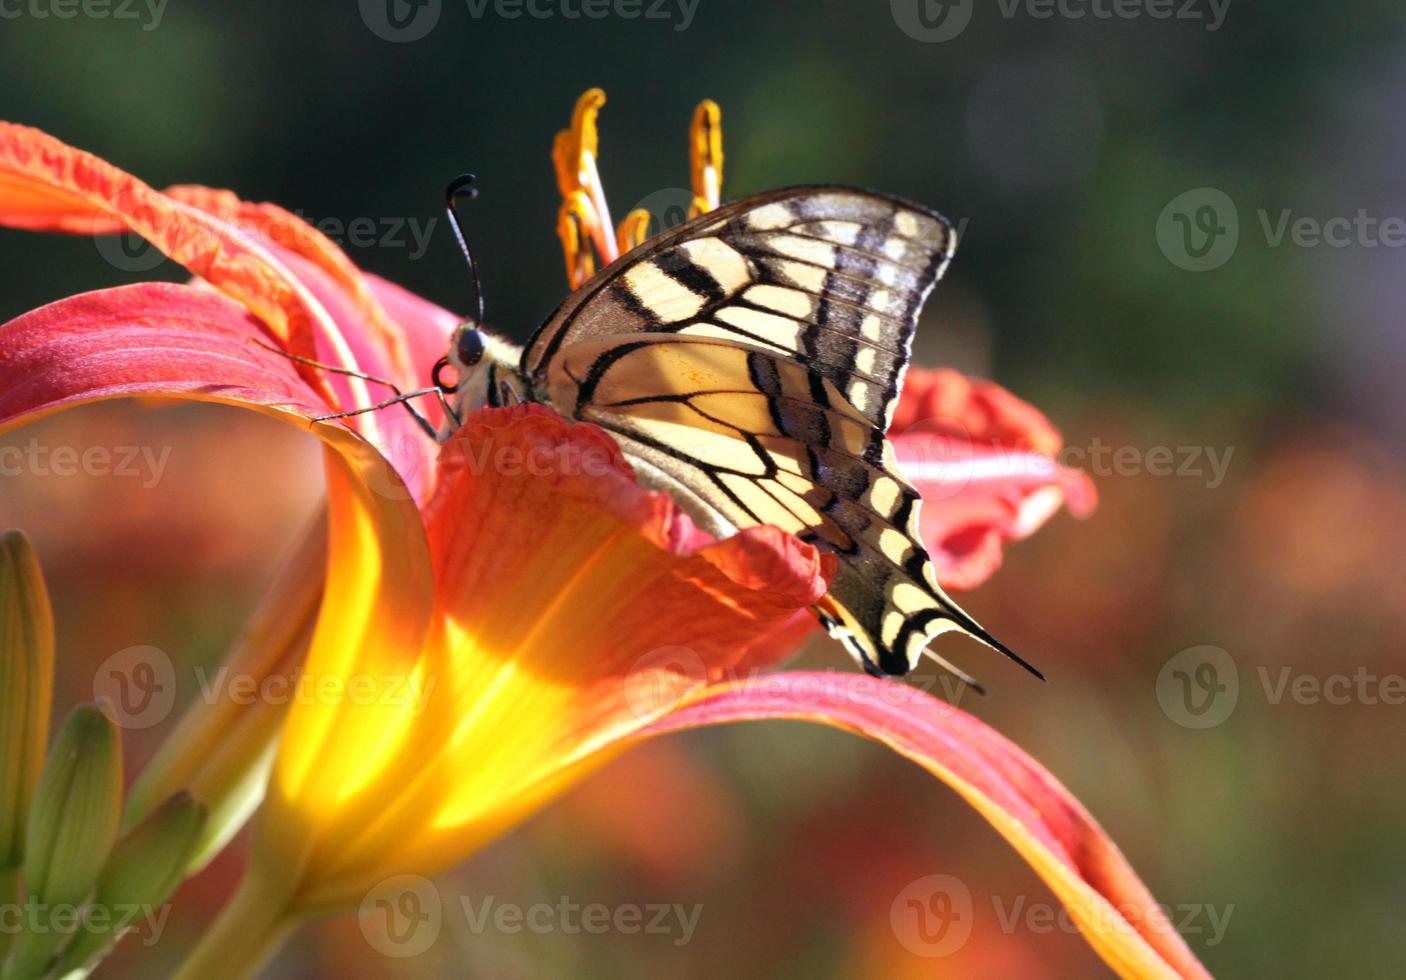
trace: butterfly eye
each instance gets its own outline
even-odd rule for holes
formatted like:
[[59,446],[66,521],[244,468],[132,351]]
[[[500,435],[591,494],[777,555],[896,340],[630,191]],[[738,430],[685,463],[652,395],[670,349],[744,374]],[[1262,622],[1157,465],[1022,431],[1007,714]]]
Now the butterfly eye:
[[486,346],[483,334],[477,329],[465,327],[460,329],[456,340],[456,357],[464,367],[471,367],[477,364],[483,357],[486,351]]

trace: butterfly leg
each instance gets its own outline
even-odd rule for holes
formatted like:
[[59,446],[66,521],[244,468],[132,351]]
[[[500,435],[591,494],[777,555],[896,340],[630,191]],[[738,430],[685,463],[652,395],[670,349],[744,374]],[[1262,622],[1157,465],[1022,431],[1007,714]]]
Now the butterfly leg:
[[346,411],[315,417],[309,421],[316,422],[323,422],[336,419],[352,417],[372,412],[398,404],[404,405],[431,438],[438,440],[438,434],[432,425],[408,404],[409,399],[437,393],[443,398],[443,392],[436,386],[403,393],[386,383],[396,391],[396,396],[376,404]]
[[499,404],[507,406],[519,404],[525,401],[519,389],[511,381],[504,379],[499,381]]
[[394,382],[347,368],[332,365],[286,351],[254,339],[255,344],[295,362],[329,372],[383,385],[395,393],[396,397],[376,406],[318,418],[313,421],[352,416],[399,403],[403,405],[421,429],[432,438],[437,438],[437,432],[428,420],[410,404],[408,400],[434,391],[439,393],[440,400],[449,417],[457,419],[457,415],[450,410],[442,392],[438,387],[405,394]]

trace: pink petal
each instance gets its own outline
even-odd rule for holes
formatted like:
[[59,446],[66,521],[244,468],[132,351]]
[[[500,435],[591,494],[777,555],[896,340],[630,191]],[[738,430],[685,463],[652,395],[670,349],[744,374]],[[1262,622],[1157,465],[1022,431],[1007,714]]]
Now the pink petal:
[[901,470],[922,496],[920,534],[933,559],[940,584],[951,589],[970,589],[982,583],[1000,566],[1004,544],[1029,536],[1064,505],[1079,518],[1093,511],[1097,501],[1096,489],[1085,473],[1058,464],[1055,459],[1063,444],[1059,433],[1039,411],[994,383],[970,379],[953,370],[911,369],[889,433]]

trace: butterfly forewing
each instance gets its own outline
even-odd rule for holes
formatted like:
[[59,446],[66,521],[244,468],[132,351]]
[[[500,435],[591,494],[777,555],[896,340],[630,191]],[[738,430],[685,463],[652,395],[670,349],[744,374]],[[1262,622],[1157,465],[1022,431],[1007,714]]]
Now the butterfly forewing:
[[893,674],[907,673],[935,634],[955,627],[995,643],[942,593],[917,533],[919,497],[898,472],[885,434],[900,387],[919,310],[956,245],[950,226],[941,216],[881,195],[846,188],[816,187],[778,191],[737,201],[667,232],[614,262],[577,291],[527,346],[521,366],[534,398],[612,431],[642,476],[673,491],[687,509],[715,532],[759,524],[775,524],[836,554],[840,564],[826,603],[825,618],[869,667]]

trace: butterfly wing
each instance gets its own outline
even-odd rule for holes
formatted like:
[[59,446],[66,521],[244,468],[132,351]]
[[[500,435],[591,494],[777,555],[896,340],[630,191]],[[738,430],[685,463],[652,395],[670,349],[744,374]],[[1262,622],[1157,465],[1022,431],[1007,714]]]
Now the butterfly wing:
[[694,516],[713,531],[773,523],[836,554],[840,564],[821,616],[869,668],[900,675],[912,669],[933,635],[958,628],[1010,654],[943,593],[917,534],[920,496],[899,474],[885,432],[897,399],[919,310],[956,246],[950,224],[932,212],[869,192],[833,186],[781,190],[735,202],[656,237],[601,271],[572,296],[525,348],[521,370],[535,399],[612,431],[643,478],[671,490]]

